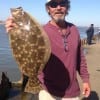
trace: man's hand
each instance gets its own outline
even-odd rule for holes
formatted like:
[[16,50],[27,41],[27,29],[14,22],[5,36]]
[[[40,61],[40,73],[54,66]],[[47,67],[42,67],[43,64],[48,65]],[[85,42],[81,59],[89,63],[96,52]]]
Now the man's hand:
[[91,91],[90,84],[88,83],[83,83],[83,94],[85,97],[89,97]]
[[16,26],[17,25],[13,22],[13,18],[11,17],[10,17],[6,20],[5,24],[6,30],[8,33],[12,28]]

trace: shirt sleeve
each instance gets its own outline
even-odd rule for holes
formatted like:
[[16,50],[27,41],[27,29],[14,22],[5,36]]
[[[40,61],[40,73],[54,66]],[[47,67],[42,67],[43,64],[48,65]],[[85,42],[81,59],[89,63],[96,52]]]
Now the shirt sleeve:
[[80,40],[78,48],[78,52],[77,55],[78,53],[77,59],[78,63],[77,61],[77,69],[81,78],[83,82],[89,82],[89,74],[87,66],[87,64],[84,52],[83,53],[83,49],[81,45],[81,40]]

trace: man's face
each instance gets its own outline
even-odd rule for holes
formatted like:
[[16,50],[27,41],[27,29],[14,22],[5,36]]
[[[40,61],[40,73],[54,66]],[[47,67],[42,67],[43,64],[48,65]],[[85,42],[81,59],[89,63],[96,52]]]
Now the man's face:
[[63,20],[61,21],[65,20],[66,13],[68,12],[67,5],[66,7],[66,2],[59,0],[61,1],[57,0],[59,1],[51,1],[49,4],[48,8],[47,9],[52,19],[57,22]]

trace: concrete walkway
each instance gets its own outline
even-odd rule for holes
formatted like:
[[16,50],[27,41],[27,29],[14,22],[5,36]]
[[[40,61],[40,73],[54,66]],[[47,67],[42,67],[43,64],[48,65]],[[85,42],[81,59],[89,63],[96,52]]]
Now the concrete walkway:
[[[91,91],[92,89],[90,97],[88,99],[81,99],[84,100],[100,100],[100,43],[95,43],[97,44],[87,45],[82,46],[85,48],[86,52],[86,57],[88,66],[89,74],[90,72],[90,77]],[[79,78],[80,84],[81,87],[81,82]],[[83,94],[82,97],[83,98]]]

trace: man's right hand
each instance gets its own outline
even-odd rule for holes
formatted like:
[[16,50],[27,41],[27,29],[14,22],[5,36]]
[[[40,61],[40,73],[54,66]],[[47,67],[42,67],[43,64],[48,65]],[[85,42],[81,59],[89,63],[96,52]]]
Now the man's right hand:
[[6,20],[5,24],[6,30],[8,33],[12,28],[16,26],[16,24],[14,22],[12,17],[10,17]]

